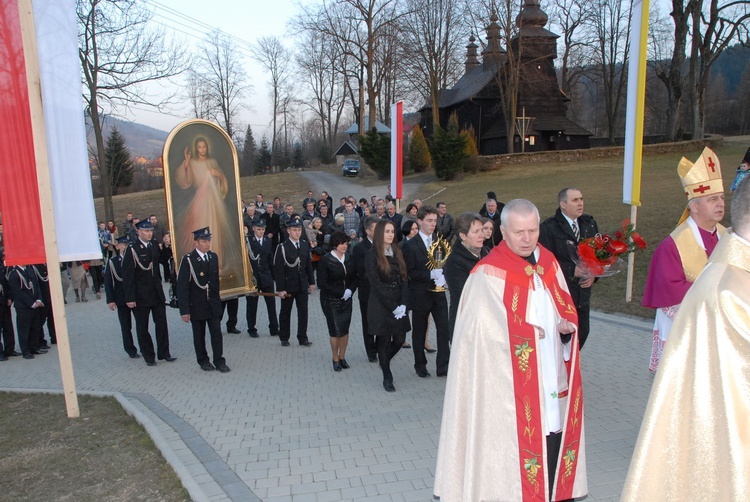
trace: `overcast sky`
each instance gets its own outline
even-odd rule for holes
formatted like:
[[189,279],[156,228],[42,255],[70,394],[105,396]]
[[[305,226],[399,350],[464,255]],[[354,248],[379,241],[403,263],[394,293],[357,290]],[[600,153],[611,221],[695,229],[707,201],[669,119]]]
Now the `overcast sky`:
[[[239,120],[244,124],[251,124],[257,141],[267,129],[270,119],[267,77],[263,69],[250,57],[249,44],[254,44],[261,36],[277,36],[283,39],[287,31],[287,24],[299,11],[298,0],[148,0],[147,4],[153,11],[153,21],[167,32],[181,39],[192,48],[199,44],[212,29],[217,28],[232,36],[242,55],[246,70],[254,91],[245,101],[253,110],[244,110]],[[187,96],[184,107],[176,109],[170,114],[148,111],[144,108],[135,109],[126,118],[149,126],[168,131],[183,120],[192,118]],[[184,85],[184,79],[178,76],[178,85]],[[312,0],[302,0],[303,5]],[[152,92],[159,87],[151,86]],[[293,47],[290,40],[288,47]]]

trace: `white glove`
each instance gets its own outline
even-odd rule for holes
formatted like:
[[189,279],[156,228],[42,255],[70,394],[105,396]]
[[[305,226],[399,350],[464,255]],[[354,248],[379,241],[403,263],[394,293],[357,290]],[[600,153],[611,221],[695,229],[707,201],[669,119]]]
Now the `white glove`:
[[430,271],[430,278],[435,281],[439,280],[438,279],[443,277],[443,270],[441,269],[435,269]]
[[352,292],[350,289],[346,289],[342,298],[343,300],[347,300],[351,298],[352,296]]
[[445,278],[441,275],[440,277],[435,280],[435,282],[436,286],[441,287],[445,287],[447,283],[446,282]]
[[406,306],[404,305],[399,305],[393,312],[395,319],[399,319],[405,316],[406,314]]

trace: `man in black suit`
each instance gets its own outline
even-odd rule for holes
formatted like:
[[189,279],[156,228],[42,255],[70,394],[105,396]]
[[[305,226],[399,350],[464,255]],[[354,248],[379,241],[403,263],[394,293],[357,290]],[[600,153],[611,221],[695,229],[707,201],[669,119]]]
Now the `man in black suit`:
[[302,221],[299,215],[293,213],[287,224],[288,238],[276,248],[274,260],[274,276],[278,293],[281,298],[280,327],[279,334],[282,346],[289,346],[292,305],[296,302],[297,310],[298,329],[297,336],[300,345],[305,346],[313,345],[307,336],[308,310],[308,295],[314,291],[314,278],[309,244],[301,240],[302,230]]
[[10,267],[7,278],[11,289],[16,313],[16,323],[20,348],[24,359],[34,359],[34,354],[43,354],[48,351],[39,347],[40,334],[42,330],[42,319],[40,310],[43,306],[42,295],[38,279],[32,265]]
[[379,220],[376,216],[370,215],[364,221],[364,229],[366,237],[353,248],[353,260],[358,283],[358,287],[357,291],[362,322],[363,336],[365,348],[369,362],[377,362],[377,356],[376,337],[369,332],[367,315],[370,290],[370,285],[366,275],[366,267],[365,265],[367,253],[371,248],[374,228]]
[[402,242],[400,241],[405,237],[401,231],[403,223],[403,216],[396,212],[396,205],[392,202],[386,203],[386,213],[383,217],[383,219],[387,219],[393,222],[396,230],[396,237],[398,242]]
[[[265,293],[274,293],[274,280],[271,266],[273,251],[272,240],[264,235],[266,228],[266,222],[262,220],[253,225],[253,235],[249,237],[248,250],[253,273],[258,289]],[[259,336],[256,327],[256,320],[259,297],[255,295],[247,295],[246,316],[249,336],[255,338]],[[279,336],[279,327],[276,309],[276,299],[271,296],[264,296],[268,314],[270,335]]]
[[584,202],[582,194],[577,188],[565,188],[558,193],[559,206],[554,216],[548,218],[540,225],[539,243],[552,252],[557,259],[563,272],[572,298],[577,308],[579,324],[578,329],[579,348],[582,349],[590,330],[590,305],[591,287],[596,279],[586,273],[585,267],[577,267],[569,248],[575,249],[581,240],[595,236],[598,232],[598,227],[593,217],[584,213]]
[[[223,343],[221,329],[222,307],[220,296],[220,285],[218,255],[210,251],[211,235],[209,226],[194,231],[195,250],[182,256],[177,279],[177,297],[182,321],[191,323],[197,361],[203,371],[212,371],[216,369],[223,373],[230,371],[223,356]],[[212,366],[206,348],[205,337],[207,323],[209,329],[213,358]]]
[[[47,265],[45,264],[34,264],[32,267],[37,277],[41,291],[43,305],[39,310],[40,320],[42,328],[46,324],[50,338],[50,344],[57,344],[56,333],[52,308],[52,304]],[[46,350],[51,349],[44,337],[43,329],[41,328],[38,333],[39,337],[39,347]]]
[[[279,242],[280,220],[280,216],[277,214],[273,203],[266,204],[267,210],[261,217],[265,223],[265,237],[270,239],[272,245],[271,250],[272,254]],[[252,228],[247,229],[252,232]]]
[[140,357],[133,341],[132,332],[132,311],[127,305],[125,299],[122,268],[123,256],[128,247],[129,241],[127,236],[117,238],[116,249],[118,254],[109,260],[104,273],[104,285],[106,301],[111,311],[117,310],[118,318],[121,330],[123,347],[129,357],[135,359]]
[[[170,362],[177,359],[170,354],[168,328],[166,315],[165,298],[159,268],[160,250],[158,244],[153,238],[153,227],[149,220],[138,222],[136,228],[138,236],[125,251],[122,264],[122,274],[126,306],[132,309],[136,324],[136,331],[140,350],[148,366],[156,366],[156,358]],[[155,354],[152,339],[148,329],[150,315],[154,319],[157,350]]]
[[441,269],[428,270],[428,250],[432,243],[432,238],[437,222],[437,210],[429,206],[423,206],[419,209],[417,220],[420,229],[418,234],[405,244],[403,251],[409,278],[409,286],[413,301],[412,324],[412,343],[415,361],[414,367],[418,376],[423,378],[430,375],[426,367],[425,345],[429,316],[432,315],[437,330],[437,355],[436,368],[437,376],[447,376],[450,353],[449,342],[449,326],[448,303],[444,292],[429,291],[436,286],[445,286],[445,280]]
[[0,253],[0,330],[2,330],[0,356],[0,361],[7,360],[8,357],[22,355],[15,351],[15,335],[10,308],[12,301],[12,292],[6,276],[6,268],[3,263],[3,259]]

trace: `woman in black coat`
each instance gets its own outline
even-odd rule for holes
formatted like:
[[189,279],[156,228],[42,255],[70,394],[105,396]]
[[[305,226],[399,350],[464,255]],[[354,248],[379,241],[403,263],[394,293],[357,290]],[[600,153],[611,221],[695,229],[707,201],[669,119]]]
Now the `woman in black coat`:
[[352,295],[356,287],[356,273],[351,255],[347,254],[349,239],[343,232],[334,232],[330,237],[329,244],[331,248],[331,252],[327,254],[318,262],[317,275],[317,283],[320,290],[320,298],[321,306],[327,322],[332,352],[333,370],[339,372],[350,367],[345,358],[348,341],[352,310]]
[[366,273],[371,289],[368,305],[368,326],[371,334],[375,335],[379,361],[383,374],[383,385],[386,391],[394,393],[393,377],[390,367],[390,361],[401,348],[404,342],[406,334],[411,328],[406,309],[408,294],[408,283],[407,270],[401,251],[396,243],[396,228],[391,220],[381,220],[376,224],[373,234],[373,244],[366,257]]
[[455,219],[455,230],[459,238],[454,246],[443,268],[443,272],[450,294],[449,316],[450,322],[450,340],[452,341],[457,311],[463,288],[468,278],[470,272],[483,256],[487,254],[483,249],[483,219],[478,213],[467,212],[462,214]]

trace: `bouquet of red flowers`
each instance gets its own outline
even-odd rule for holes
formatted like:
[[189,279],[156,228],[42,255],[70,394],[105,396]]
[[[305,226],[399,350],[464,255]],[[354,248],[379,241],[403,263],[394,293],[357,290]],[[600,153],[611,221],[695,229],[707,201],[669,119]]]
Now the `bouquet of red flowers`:
[[570,251],[574,260],[579,266],[585,268],[587,277],[607,277],[613,275],[627,267],[622,259],[627,254],[646,247],[646,243],[640,235],[635,231],[635,227],[628,218],[622,221],[622,228],[616,231],[613,236],[606,234],[598,234],[594,237],[582,240],[577,247],[572,245]]

